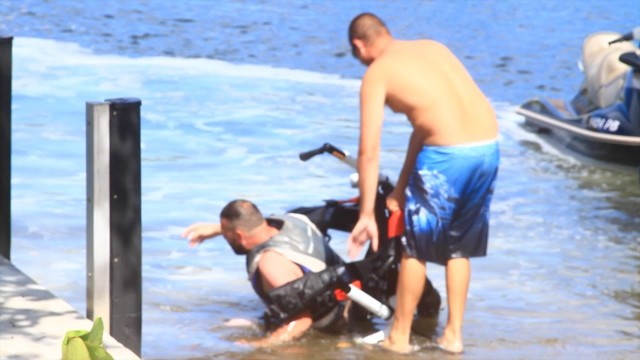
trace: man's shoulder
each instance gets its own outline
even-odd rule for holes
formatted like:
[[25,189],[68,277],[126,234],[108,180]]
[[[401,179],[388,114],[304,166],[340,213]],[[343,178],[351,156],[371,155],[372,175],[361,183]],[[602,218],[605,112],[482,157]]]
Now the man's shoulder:
[[397,58],[420,58],[426,56],[432,56],[448,49],[443,43],[430,39],[419,39],[417,40],[408,40],[399,42],[395,48],[391,51],[387,52],[385,57],[380,58],[389,61],[396,61]]
[[424,39],[419,40],[397,40],[393,45],[388,48],[374,61],[369,65],[365,74],[386,74],[388,69],[392,69],[402,65],[406,59],[414,58],[423,56],[424,53],[430,49],[443,46],[443,45],[432,40]]
[[362,78],[362,85],[365,86],[370,83],[378,83],[384,81],[388,75],[390,71],[389,70],[393,64],[389,59],[381,57],[377,59],[372,63],[368,66]]
[[274,248],[267,248],[261,252],[261,256],[259,260],[260,263],[268,263],[274,261],[283,261],[283,259],[288,260],[278,249]]
[[437,41],[429,39],[422,39],[418,40],[408,40],[400,41],[391,49],[387,51],[373,62],[367,69],[363,77],[363,81],[366,79],[375,82],[392,80],[397,76],[398,72],[419,70],[424,74],[430,67],[425,65],[433,62],[435,58],[446,58],[452,55],[450,50],[443,44]]

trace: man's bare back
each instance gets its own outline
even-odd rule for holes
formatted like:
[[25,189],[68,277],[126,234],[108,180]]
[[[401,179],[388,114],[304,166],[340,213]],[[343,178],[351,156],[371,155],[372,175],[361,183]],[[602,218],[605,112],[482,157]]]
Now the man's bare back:
[[498,129],[494,112],[488,101],[458,59],[442,44],[429,40],[406,41],[394,40],[385,47],[381,54],[369,67],[363,79],[362,88],[366,92],[368,86],[384,86],[386,95],[385,104],[394,111],[406,115],[416,131],[422,134],[422,143],[432,145],[451,145],[496,139],[498,133]]

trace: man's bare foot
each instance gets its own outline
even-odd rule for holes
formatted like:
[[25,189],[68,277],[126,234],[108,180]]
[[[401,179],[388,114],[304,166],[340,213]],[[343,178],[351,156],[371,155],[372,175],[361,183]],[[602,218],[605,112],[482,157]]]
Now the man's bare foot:
[[396,343],[388,336],[384,341],[379,344],[382,348],[400,354],[410,354],[420,349],[417,345],[405,344],[400,344]]
[[439,349],[449,353],[455,354],[459,354],[463,352],[463,345],[461,341],[457,340],[447,339],[445,335],[438,339],[437,346]]

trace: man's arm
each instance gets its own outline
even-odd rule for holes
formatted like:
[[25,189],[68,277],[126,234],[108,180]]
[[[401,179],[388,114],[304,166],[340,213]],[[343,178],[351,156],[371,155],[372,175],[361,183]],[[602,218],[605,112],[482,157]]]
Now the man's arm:
[[[258,271],[260,271],[263,288],[266,292],[302,277],[303,273],[300,267],[279,253],[274,251],[265,251],[259,260]],[[285,323],[273,331],[267,337],[248,343],[255,346],[267,346],[282,343],[296,339],[303,335],[312,325],[313,321],[310,313],[306,312],[292,320]]]
[[415,165],[416,159],[423,146],[424,135],[417,130],[414,129],[411,135],[404,163],[395,187],[392,193],[387,198],[387,206],[390,211],[404,210],[405,202],[405,192],[408,182],[409,177]]
[[384,77],[380,67],[373,64],[368,70],[363,77],[360,94],[360,132],[358,158],[358,165],[360,200],[359,204],[360,208],[359,220],[348,239],[348,250],[350,258],[355,258],[360,252],[363,246],[368,240],[372,240],[372,248],[377,251],[378,239],[378,231],[375,219],[375,201],[379,176],[379,163],[381,135],[386,94]]
[[381,134],[383,121],[386,92],[382,75],[376,66],[372,66],[363,78],[361,87],[360,98],[360,132],[358,158],[358,164],[360,199],[360,216],[373,216],[379,175],[379,165]]
[[189,241],[189,246],[193,247],[201,243],[207,239],[215,237],[222,234],[220,224],[210,223],[195,223],[186,228],[183,232],[181,236],[183,238],[187,238]]

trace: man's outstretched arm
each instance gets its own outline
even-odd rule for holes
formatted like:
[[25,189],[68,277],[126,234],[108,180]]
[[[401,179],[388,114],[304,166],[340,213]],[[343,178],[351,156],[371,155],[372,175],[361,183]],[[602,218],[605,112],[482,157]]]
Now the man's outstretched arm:
[[198,245],[207,239],[213,238],[222,234],[222,232],[220,224],[212,223],[196,223],[187,227],[183,232],[181,236],[183,238],[187,238],[189,241],[189,246],[192,247]]

